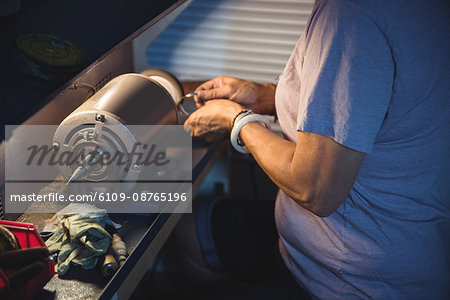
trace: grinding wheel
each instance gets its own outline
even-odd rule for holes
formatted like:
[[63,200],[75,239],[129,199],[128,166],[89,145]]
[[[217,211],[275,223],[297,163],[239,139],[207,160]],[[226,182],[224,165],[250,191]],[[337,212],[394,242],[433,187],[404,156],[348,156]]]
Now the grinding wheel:
[[50,35],[33,33],[24,35],[16,39],[11,52],[11,62],[14,67],[27,74],[40,78],[48,80],[54,80],[58,81],[67,79],[73,76],[82,69],[83,55],[82,51],[69,41]]

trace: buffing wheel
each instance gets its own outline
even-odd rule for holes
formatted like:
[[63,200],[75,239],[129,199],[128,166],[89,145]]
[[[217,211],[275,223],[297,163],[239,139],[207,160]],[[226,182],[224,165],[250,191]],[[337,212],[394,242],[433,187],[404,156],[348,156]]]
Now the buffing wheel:
[[12,49],[12,63],[20,70],[30,75],[48,80],[62,80],[67,79],[74,75],[82,69],[83,55],[82,51],[70,42],[60,38],[49,35],[32,33],[17,38]]

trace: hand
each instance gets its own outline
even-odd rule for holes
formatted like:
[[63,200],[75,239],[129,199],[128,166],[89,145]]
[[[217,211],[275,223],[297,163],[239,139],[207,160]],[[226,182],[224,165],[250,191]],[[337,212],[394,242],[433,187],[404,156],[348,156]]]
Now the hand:
[[217,99],[227,99],[240,104],[244,107],[252,110],[257,113],[264,114],[274,114],[275,108],[275,93],[276,85],[267,83],[260,84],[247,80],[240,79],[232,77],[217,77],[200,85],[195,91],[198,95],[197,100],[197,106],[200,107],[204,105],[206,101]]
[[217,100],[212,100],[207,102],[200,108],[196,111],[186,120],[185,125],[189,125],[192,126],[192,136],[204,138],[206,141],[211,142],[222,140],[228,137],[231,131],[234,118],[243,108],[240,104],[228,100],[221,99]]

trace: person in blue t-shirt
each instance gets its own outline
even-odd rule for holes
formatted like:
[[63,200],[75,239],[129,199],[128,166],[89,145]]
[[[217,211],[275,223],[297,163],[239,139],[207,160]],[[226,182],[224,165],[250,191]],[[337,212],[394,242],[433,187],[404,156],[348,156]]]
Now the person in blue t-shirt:
[[200,109],[185,122],[190,125],[194,136],[209,137],[212,133],[232,131],[234,117],[246,107],[258,114],[277,114],[284,138],[275,135],[253,119],[240,129],[239,137],[262,168],[280,189],[277,200],[275,214],[280,240],[280,250],[286,265],[314,299],[450,299],[450,216],[450,3],[445,0],[421,1],[417,0],[405,1],[318,0],[309,21],[276,87],[227,77],[215,78],[197,88]]

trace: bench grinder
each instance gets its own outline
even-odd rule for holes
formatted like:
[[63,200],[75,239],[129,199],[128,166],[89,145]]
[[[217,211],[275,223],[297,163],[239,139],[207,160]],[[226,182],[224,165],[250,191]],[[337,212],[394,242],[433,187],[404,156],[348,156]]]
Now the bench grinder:
[[[140,169],[135,168],[126,169],[126,165],[110,164],[103,165],[94,163],[101,160],[104,153],[130,153],[138,141],[127,125],[182,125],[188,114],[181,105],[184,99],[182,86],[176,78],[168,72],[158,69],[149,69],[140,74],[129,73],[115,77],[63,120],[54,134],[53,145],[60,151],[68,151],[78,158],[75,162],[70,165],[59,166],[60,171],[68,183],[78,180],[95,182],[106,181],[117,181],[130,182],[127,191],[139,177]],[[130,164],[134,166],[134,160]],[[130,157],[126,159],[137,159]]]

